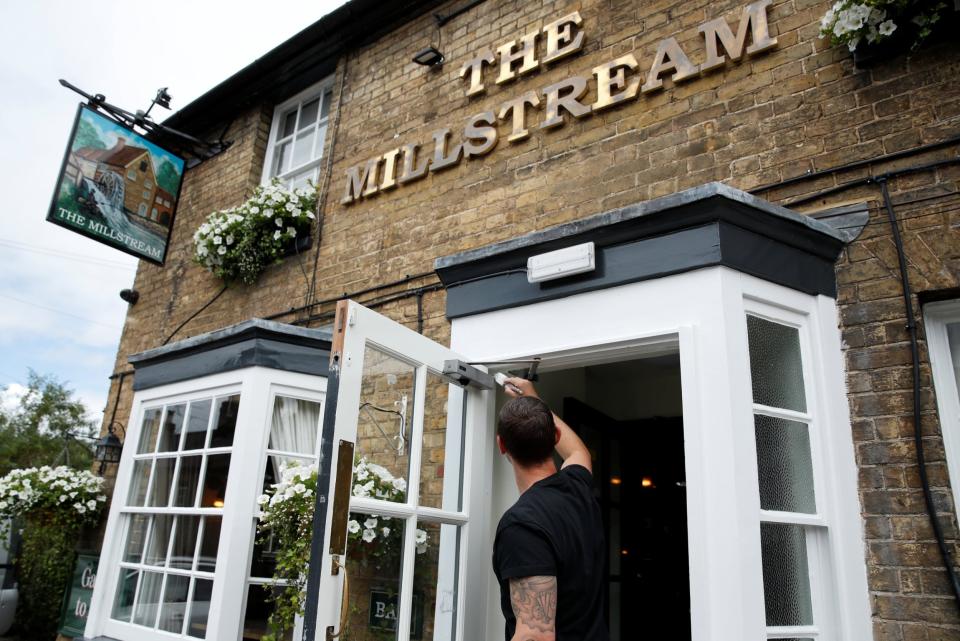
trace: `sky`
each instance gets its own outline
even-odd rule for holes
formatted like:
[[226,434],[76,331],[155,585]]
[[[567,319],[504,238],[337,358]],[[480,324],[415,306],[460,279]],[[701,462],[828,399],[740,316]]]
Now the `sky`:
[[109,384],[127,306],[117,294],[133,285],[137,259],[45,221],[80,96],[58,85],[61,77],[91,94],[104,93],[108,102],[131,111],[146,109],[160,87],[169,87],[172,112],[155,107],[151,114],[158,122],[342,4],[343,0],[172,0],[159,3],[134,3],[116,0],[37,0],[0,3],[0,226],[0,406],[14,407],[27,380],[28,368],[66,383],[86,405],[98,422],[106,405]]

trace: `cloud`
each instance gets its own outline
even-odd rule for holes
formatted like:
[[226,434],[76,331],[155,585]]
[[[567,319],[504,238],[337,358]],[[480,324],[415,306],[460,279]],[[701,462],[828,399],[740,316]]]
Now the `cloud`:
[[26,394],[28,390],[25,386],[15,382],[9,384],[0,391],[0,408],[6,412],[11,412],[16,410],[19,406],[21,400]]

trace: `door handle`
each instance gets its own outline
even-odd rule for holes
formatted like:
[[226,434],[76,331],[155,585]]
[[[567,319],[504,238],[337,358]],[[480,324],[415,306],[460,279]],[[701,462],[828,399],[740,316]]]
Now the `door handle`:
[[349,615],[349,578],[346,566],[342,563],[338,557],[333,557],[334,574],[339,573],[342,569],[343,575],[343,586],[340,615],[339,630],[335,633],[333,626],[328,626],[326,632],[326,637],[327,641],[340,637],[346,629]]

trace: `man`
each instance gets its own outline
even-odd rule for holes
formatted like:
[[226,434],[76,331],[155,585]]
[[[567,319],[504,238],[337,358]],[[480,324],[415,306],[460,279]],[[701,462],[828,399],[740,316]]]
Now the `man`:
[[[605,549],[600,509],[593,495],[591,456],[583,442],[537,395],[533,385],[524,378],[508,378],[503,388],[511,398],[502,409],[498,419],[497,442],[501,453],[511,462],[521,497],[500,519],[496,534],[493,557],[494,571],[501,588],[501,605],[506,622],[505,637],[507,641],[608,641],[604,597],[604,559]],[[553,459],[554,447],[563,461],[559,473]]]

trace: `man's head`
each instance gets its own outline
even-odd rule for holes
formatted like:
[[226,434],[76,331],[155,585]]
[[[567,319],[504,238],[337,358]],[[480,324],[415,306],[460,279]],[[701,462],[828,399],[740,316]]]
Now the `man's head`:
[[497,433],[501,452],[508,454],[515,463],[523,467],[530,467],[549,460],[559,437],[559,432],[554,423],[552,414],[548,406],[538,398],[523,396],[509,400],[503,407],[499,414]]

